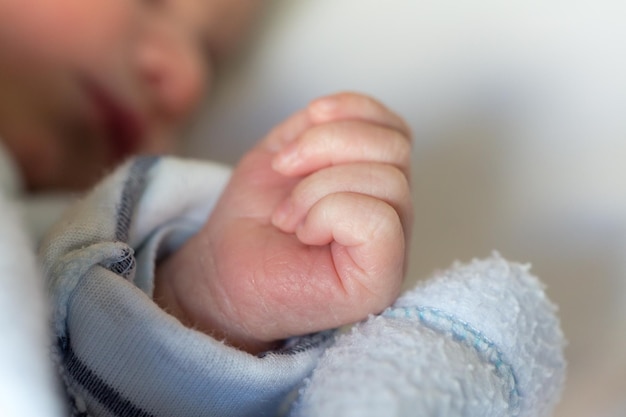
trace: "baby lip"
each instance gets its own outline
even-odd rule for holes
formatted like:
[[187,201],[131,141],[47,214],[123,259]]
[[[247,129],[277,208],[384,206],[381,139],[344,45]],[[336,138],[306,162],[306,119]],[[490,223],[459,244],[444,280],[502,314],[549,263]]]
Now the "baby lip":
[[130,155],[137,151],[145,134],[145,127],[143,122],[139,116],[120,101],[115,98],[108,91],[93,83],[88,83],[87,87],[88,93],[96,108],[100,126],[104,129],[114,159],[118,160]]

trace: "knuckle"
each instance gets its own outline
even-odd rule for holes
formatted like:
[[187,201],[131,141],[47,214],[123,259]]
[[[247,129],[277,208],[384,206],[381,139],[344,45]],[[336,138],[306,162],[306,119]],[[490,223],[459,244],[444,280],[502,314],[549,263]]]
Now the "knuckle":
[[297,145],[300,156],[305,157],[310,155],[319,144],[322,140],[322,138],[328,136],[326,125],[320,126],[315,126],[305,131],[301,136],[299,140]]
[[411,126],[410,126],[406,120],[406,119],[399,115],[397,115],[400,126],[401,131],[403,132],[405,136],[405,140],[406,140],[410,143],[414,142],[413,141],[413,134]]
[[404,132],[398,130],[394,130],[395,133],[394,138],[402,148],[403,152],[407,153],[411,153],[410,152],[412,148],[412,142],[411,137]]
[[398,131],[393,131],[390,139],[388,142],[391,149],[391,154],[397,157],[403,167],[408,167],[410,160],[412,152],[412,144],[403,133]]
[[320,184],[324,182],[324,178],[320,178],[320,176],[323,171],[318,171],[307,176],[300,181],[292,191],[291,197],[294,204],[308,208],[313,205],[314,202],[319,199],[321,192]]
[[395,193],[402,195],[407,194],[410,188],[409,180],[406,174],[399,167],[395,166],[387,166],[388,172],[388,183],[394,186]]

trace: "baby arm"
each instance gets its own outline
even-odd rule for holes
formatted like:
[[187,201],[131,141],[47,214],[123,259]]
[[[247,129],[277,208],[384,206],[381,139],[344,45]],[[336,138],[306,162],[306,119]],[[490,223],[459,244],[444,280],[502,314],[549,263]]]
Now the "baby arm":
[[410,132],[402,120],[379,103],[361,95],[344,93],[317,100],[278,126],[241,161],[216,207],[204,227],[179,250],[158,266],[154,296],[157,303],[184,323],[251,352],[268,349],[278,340],[355,322],[384,309],[397,297],[403,277],[412,218],[412,211],[408,181],[410,160]]

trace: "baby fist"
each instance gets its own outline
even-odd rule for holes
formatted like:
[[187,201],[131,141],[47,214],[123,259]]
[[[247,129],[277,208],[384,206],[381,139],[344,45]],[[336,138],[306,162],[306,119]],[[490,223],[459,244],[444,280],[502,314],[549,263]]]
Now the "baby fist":
[[155,299],[183,322],[249,351],[264,350],[277,340],[352,323],[384,309],[397,297],[405,271],[406,255],[412,221],[412,208],[409,184],[410,158],[410,132],[403,120],[374,99],[353,93],[343,93],[317,100],[274,129],[261,143],[247,154],[237,167],[221,199],[203,229],[180,250],[161,265],[157,274]]

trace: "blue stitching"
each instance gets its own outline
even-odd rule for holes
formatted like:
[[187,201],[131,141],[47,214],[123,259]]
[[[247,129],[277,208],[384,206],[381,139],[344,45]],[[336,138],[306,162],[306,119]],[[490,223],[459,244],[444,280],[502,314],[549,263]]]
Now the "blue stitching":
[[430,307],[397,307],[386,310],[382,315],[391,318],[418,318],[423,325],[439,333],[449,335],[455,340],[475,350],[482,360],[494,366],[496,375],[503,379],[508,389],[510,406],[515,410],[519,410],[521,398],[517,378],[511,365],[504,361],[502,353],[493,342],[478,330],[474,328],[468,323],[459,319],[436,308]]

